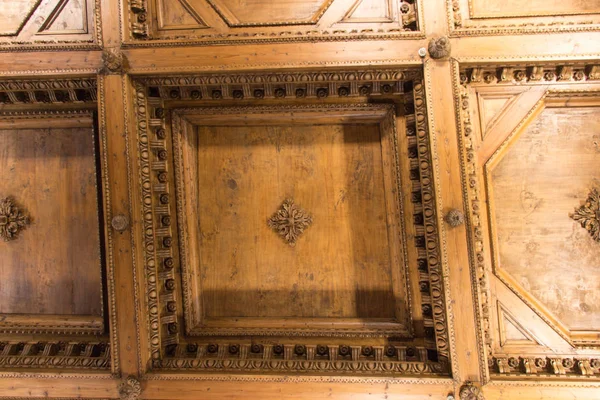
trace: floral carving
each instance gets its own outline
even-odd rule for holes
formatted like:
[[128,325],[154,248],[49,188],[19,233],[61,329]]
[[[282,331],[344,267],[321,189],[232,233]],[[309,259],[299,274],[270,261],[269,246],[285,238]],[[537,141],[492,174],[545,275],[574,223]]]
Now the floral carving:
[[141,385],[139,381],[135,378],[133,376],[129,376],[126,380],[119,385],[119,395],[120,399],[125,400],[134,400],[138,399],[141,393]]
[[16,207],[12,198],[8,197],[0,199],[0,236],[5,241],[16,239],[19,231],[29,224],[29,217]]
[[445,217],[445,221],[451,226],[453,227],[457,227],[463,224],[464,222],[464,215],[461,211],[456,209],[452,209],[447,213]]
[[474,386],[472,383],[468,382],[462,386],[460,390],[459,395],[460,400],[483,400],[484,398],[478,386]]
[[109,74],[118,74],[122,73],[124,65],[124,59],[123,55],[119,50],[114,48],[105,49],[102,54],[102,58],[104,66],[104,71]]
[[438,37],[440,38],[435,38],[430,41],[428,46],[428,50],[430,55],[433,59],[438,59],[448,57],[450,54],[451,47],[450,44],[450,40],[446,37]]
[[296,241],[306,228],[312,224],[312,217],[301,208],[296,205],[292,199],[286,199],[279,210],[269,219],[268,224],[274,230],[291,246],[295,246]]
[[597,189],[595,188],[591,190],[591,191],[585,203],[580,207],[576,209],[574,213],[570,214],[570,217],[574,220],[580,223],[582,227],[588,231],[594,240],[600,241],[600,195]]

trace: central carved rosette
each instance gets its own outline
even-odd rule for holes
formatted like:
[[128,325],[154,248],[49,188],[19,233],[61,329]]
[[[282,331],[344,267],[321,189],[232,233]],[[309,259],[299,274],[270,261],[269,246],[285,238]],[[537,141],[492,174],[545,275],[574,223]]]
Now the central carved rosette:
[[312,216],[308,215],[304,210],[296,205],[292,199],[286,199],[281,207],[268,221],[268,225],[277,232],[291,246],[295,246],[296,241],[306,228],[312,224]]

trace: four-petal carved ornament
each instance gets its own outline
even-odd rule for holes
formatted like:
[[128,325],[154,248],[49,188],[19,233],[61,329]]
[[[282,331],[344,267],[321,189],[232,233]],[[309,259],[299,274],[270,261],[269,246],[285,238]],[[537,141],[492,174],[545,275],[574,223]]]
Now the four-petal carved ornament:
[[296,205],[292,199],[286,199],[281,207],[268,221],[268,225],[278,233],[290,246],[295,246],[296,241],[306,228],[312,224],[312,217],[301,208]]

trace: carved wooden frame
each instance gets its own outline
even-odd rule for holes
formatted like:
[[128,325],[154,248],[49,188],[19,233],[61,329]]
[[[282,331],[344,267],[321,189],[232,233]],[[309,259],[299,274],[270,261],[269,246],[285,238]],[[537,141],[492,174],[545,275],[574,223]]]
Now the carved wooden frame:
[[[111,365],[111,352],[108,337],[103,336],[109,328],[105,324],[105,307],[101,306],[102,316],[52,316],[3,314],[0,324],[0,332],[5,336],[0,343],[0,368],[77,368],[99,370],[109,369]],[[0,115],[0,127],[13,128],[21,128],[47,126],[56,127],[68,127],[93,126],[95,118],[97,84],[95,79],[85,78],[74,79],[24,80],[12,80],[0,81],[0,104],[4,104]],[[96,198],[100,228],[104,223],[100,219],[102,207],[102,199]],[[99,132],[94,140],[102,142],[106,136],[103,132]],[[108,288],[108,299],[114,299],[114,291]],[[99,155],[94,147],[95,158],[99,159],[103,154],[102,149]],[[32,341],[31,335],[39,335],[39,341]],[[102,184],[104,193],[108,184],[103,179]],[[101,290],[101,302],[104,303],[104,295]],[[107,273],[111,274],[111,267],[107,266]],[[114,314],[111,308],[109,316]],[[103,243],[99,239],[99,247]]]
[[[513,15],[474,15],[473,0],[447,0],[447,15],[450,33],[451,37],[491,35],[550,33],[559,32],[571,32],[594,31],[600,30],[600,12],[560,14],[562,16],[552,16],[541,13],[521,13]],[[567,15],[568,20],[564,19],[563,15]],[[523,22],[525,17],[528,22]]]
[[[224,74],[163,77],[142,77],[133,79],[140,169],[140,188],[143,207],[145,305],[148,311],[149,350],[153,370],[190,370],[244,372],[350,372],[358,374],[422,374],[449,375],[449,343],[445,310],[431,161],[422,75],[419,70],[380,69],[376,70],[361,70]],[[178,151],[171,139],[171,121],[181,117],[171,113],[171,109],[207,106],[234,106],[231,110],[242,110],[262,104],[293,104],[298,101],[306,107],[317,99],[348,103],[367,110],[380,108],[364,104],[373,101],[395,102],[404,118],[403,135],[397,137],[403,170],[408,173],[412,194],[404,195],[405,213],[413,218],[407,258],[418,271],[415,276],[418,287],[412,291],[413,317],[424,319],[420,339],[388,346],[370,346],[368,337],[359,334],[357,339],[329,338],[318,346],[302,340],[302,332],[296,332],[298,338],[273,344],[251,345],[234,337],[225,342],[186,338],[182,333],[183,315],[178,310],[187,297],[179,291],[180,255],[176,250],[181,241],[173,224],[164,225],[165,215],[173,222],[181,203],[175,198],[182,185],[174,185],[175,176],[169,155]]]
[[[497,268],[497,258],[491,251],[493,224],[488,219],[493,207],[488,198],[488,186],[478,159],[474,137],[479,131],[478,122],[472,121],[470,100],[474,87],[484,88],[503,85],[508,92],[514,92],[523,85],[539,87],[540,98],[512,132],[503,140],[486,165],[496,157],[547,104],[556,107],[597,104],[600,93],[598,66],[581,64],[512,65],[503,67],[461,66],[460,72],[458,62],[453,62],[454,80],[454,97],[457,115],[457,128],[461,153],[461,167],[463,178],[463,194],[467,208],[466,222],[469,233],[469,247],[477,314],[480,322],[479,343],[482,361],[480,365],[488,365],[489,369],[481,372],[486,381],[490,378],[500,378],[507,375],[523,378],[530,377],[556,379],[589,377],[600,378],[600,352],[596,349],[600,343],[596,332],[570,332],[546,310],[543,305],[519,288],[512,278]],[[503,338],[498,329],[503,306],[496,298],[490,282],[496,277],[523,301],[551,328],[574,347],[573,351],[560,355],[542,346],[524,345],[513,347],[517,354],[497,354],[495,349]]]
[[208,0],[204,11],[219,19],[218,26],[195,29],[172,30],[169,34],[158,34],[158,21],[160,17],[157,0],[127,0],[124,4],[125,23],[124,44],[128,47],[146,47],[180,45],[254,43],[275,43],[279,42],[361,40],[370,39],[374,40],[413,39],[424,37],[423,26],[423,0],[403,0],[399,2],[389,1],[393,19],[382,21],[373,21],[369,19],[351,20],[344,19],[335,23],[330,23],[326,26],[320,26],[319,23],[335,0],[328,0],[319,12],[309,20],[266,23],[242,23],[233,16],[218,9],[212,0]]

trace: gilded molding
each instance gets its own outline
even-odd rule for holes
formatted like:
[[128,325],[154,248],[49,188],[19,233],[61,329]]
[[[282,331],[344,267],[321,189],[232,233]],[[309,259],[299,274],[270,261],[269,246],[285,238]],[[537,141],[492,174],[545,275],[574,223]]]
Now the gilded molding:
[[[161,109],[164,117],[164,109],[160,108],[152,108],[148,110],[150,104],[147,103],[147,88],[139,82],[135,81],[136,102],[135,102],[137,130],[138,153],[140,165],[140,182],[144,231],[144,257],[143,264],[145,268],[146,295],[149,314],[147,327],[150,333],[149,342],[152,361],[161,358],[161,324],[158,298],[160,290],[157,286],[157,270],[158,266],[172,278],[172,270],[174,266],[174,261],[170,251],[155,252],[155,229],[153,219],[153,196],[151,180],[151,173],[157,174],[166,169],[167,165],[164,161],[152,164],[159,166],[159,170],[151,167],[151,153],[149,146],[149,127],[152,131],[164,151],[166,132],[161,119],[157,118],[157,110]],[[162,191],[158,196],[159,203],[154,210],[168,215],[170,211],[168,205],[171,201],[168,192]],[[154,112],[152,123],[147,111]],[[167,188],[163,181],[163,189]],[[165,331],[165,336],[169,335],[168,331]],[[154,102],[155,107],[158,103]]]
[[71,79],[24,80],[4,80],[0,81],[0,104],[16,104],[20,105],[29,104],[93,103],[97,101],[97,86],[96,79],[90,78],[73,78]]
[[407,118],[407,135],[415,137],[415,148],[409,150],[409,158],[411,153],[418,162],[419,177],[415,180],[419,181],[420,190],[413,195],[413,202],[421,204],[423,217],[423,224],[420,228],[416,226],[417,232],[422,232],[424,240],[418,247],[418,268],[429,275],[429,288],[432,310],[430,323],[425,316],[426,335],[435,342],[439,360],[447,364],[450,360],[450,343],[446,311],[446,305],[443,285],[444,281],[437,222],[436,201],[430,140],[428,129],[427,110],[424,85],[422,79],[417,79],[413,82],[412,99],[415,112],[413,120]]
[[540,84],[588,82],[600,80],[600,65],[578,62],[573,65],[549,64],[550,65],[522,64],[508,67],[486,66],[468,68],[461,72],[461,84],[486,84],[490,85],[501,84]]
[[42,368],[47,369],[76,368],[101,370],[110,368],[110,357],[109,344],[105,342],[71,342],[54,340],[45,342],[0,342],[0,368]]
[[532,356],[506,355],[496,355],[491,359],[490,368],[492,376],[499,377],[503,375],[509,375],[513,377],[524,376],[532,376],[559,379],[588,377],[597,379],[600,378],[600,358],[595,358],[587,356],[544,355]]
[[43,325],[34,323],[30,325],[19,323],[18,325],[11,321],[10,318],[5,318],[6,314],[5,313],[0,324],[0,334],[23,335],[29,335],[33,334],[50,335],[87,336],[98,335],[103,333],[104,329],[103,323],[99,322],[95,324],[91,323],[78,325],[74,324],[62,324],[58,322],[52,322],[47,325]]
[[146,376],[144,380],[153,381],[172,381],[176,380],[189,381],[222,382],[256,382],[289,383],[323,383],[368,384],[401,385],[451,385],[452,381],[447,378],[435,378],[427,376],[409,377],[382,377],[354,376],[344,375],[340,376],[330,375],[256,375],[230,374],[211,374],[197,375],[169,373],[170,374],[154,374]]
[[160,98],[164,100],[222,100],[233,99],[237,100],[250,99],[319,98],[342,97],[357,97],[400,94],[404,90],[399,86],[400,82],[413,79],[417,75],[412,71],[400,71],[396,69],[386,68],[378,70],[300,72],[287,72],[228,74],[219,73],[196,76],[174,76],[141,78],[142,83],[150,87],[157,87]]
[[436,363],[385,361],[381,362],[373,361],[357,363],[356,361],[348,360],[327,361],[323,360],[302,360],[298,359],[292,360],[274,360],[252,359],[248,360],[230,359],[214,359],[168,358],[152,363],[155,368],[174,371],[191,369],[210,370],[221,372],[240,372],[251,371],[259,373],[277,372],[282,373],[299,373],[350,372],[356,375],[371,375],[375,373],[418,375],[444,375],[446,372],[442,364]]
[[[109,316],[110,343],[112,356],[111,369],[113,373],[118,372],[120,360],[119,357],[119,336],[117,330],[117,313],[114,262],[114,235],[111,229],[106,229],[106,241],[107,285]],[[100,75],[98,78],[99,114],[98,122],[100,157],[102,183],[104,204],[103,205],[105,213],[103,223],[106,224],[111,220],[112,214],[110,186],[111,188],[108,172],[108,146],[107,142],[108,136],[107,125],[106,102],[104,76]]]

